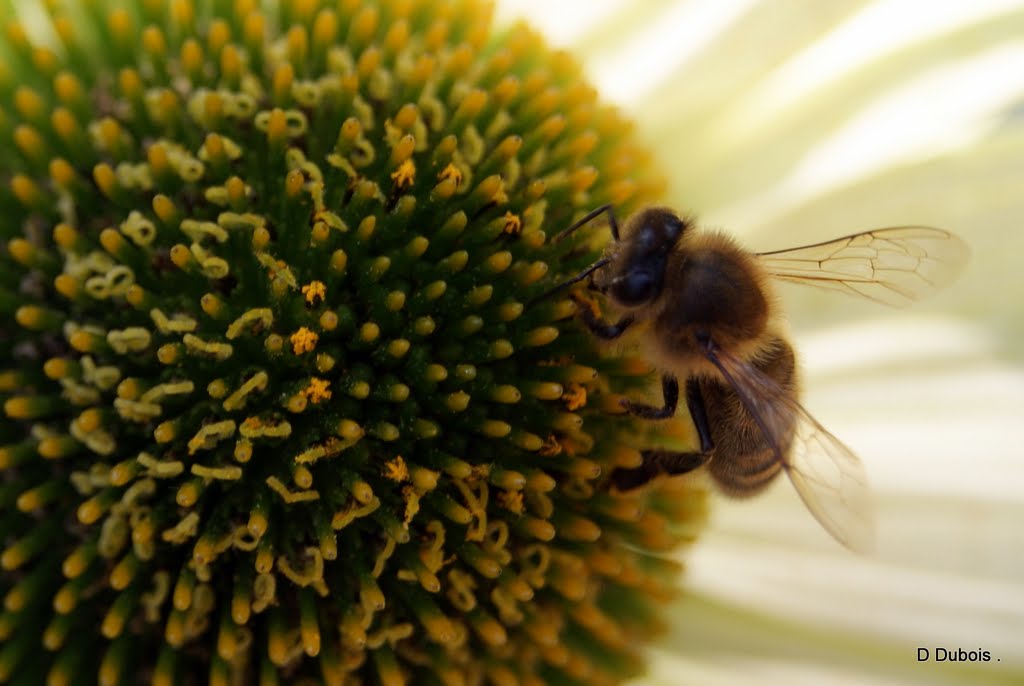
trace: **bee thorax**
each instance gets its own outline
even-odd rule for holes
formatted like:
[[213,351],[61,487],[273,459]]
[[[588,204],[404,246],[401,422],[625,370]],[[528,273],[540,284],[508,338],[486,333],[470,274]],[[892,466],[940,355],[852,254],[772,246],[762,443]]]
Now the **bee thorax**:
[[765,289],[764,278],[755,260],[724,237],[717,234],[709,234],[701,243],[679,253],[666,270],[666,294],[672,294],[664,298],[654,326],[662,353],[679,358],[703,357],[697,339],[709,337],[721,346],[755,355],[770,321],[770,301]]

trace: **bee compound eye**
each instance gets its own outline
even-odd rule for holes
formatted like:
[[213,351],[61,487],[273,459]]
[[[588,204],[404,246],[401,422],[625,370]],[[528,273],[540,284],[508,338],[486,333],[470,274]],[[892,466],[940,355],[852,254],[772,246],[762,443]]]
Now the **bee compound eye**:
[[683,229],[683,222],[677,218],[674,218],[666,223],[666,237],[669,242],[674,243],[682,233]]
[[644,225],[633,239],[635,248],[638,253],[647,254],[656,251],[660,243],[654,227],[648,225]]
[[624,305],[639,305],[652,299],[655,295],[656,283],[652,274],[647,271],[635,271],[615,280],[613,296]]

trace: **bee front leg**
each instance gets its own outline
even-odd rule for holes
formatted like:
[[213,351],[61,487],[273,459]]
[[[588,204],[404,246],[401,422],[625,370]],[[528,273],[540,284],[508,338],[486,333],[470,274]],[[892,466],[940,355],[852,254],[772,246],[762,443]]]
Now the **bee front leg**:
[[648,419],[664,419],[672,417],[676,412],[679,394],[678,382],[674,376],[666,374],[662,376],[662,388],[664,404],[661,408],[646,404],[634,403],[628,400],[621,401],[622,407],[630,414]]
[[571,297],[579,306],[582,320],[589,330],[597,337],[607,340],[612,340],[621,336],[629,326],[634,323],[633,315],[626,315],[617,322],[612,324],[604,320],[597,309],[596,304],[577,295],[572,295]]

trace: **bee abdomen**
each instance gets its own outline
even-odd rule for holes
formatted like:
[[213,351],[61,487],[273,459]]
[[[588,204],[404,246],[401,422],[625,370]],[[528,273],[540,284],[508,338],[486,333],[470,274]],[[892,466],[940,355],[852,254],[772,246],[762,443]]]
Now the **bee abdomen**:
[[709,472],[721,490],[727,495],[735,497],[742,497],[755,495],[767,487],[782,469],[782,465],[770,448],[765,448],[742,455],[715,455],[709,465]]
[[[795,425],[776,422],[773,426],[780,442],[778,455],[762,428],[763,419],[755,419],[741,400],[736,389],[720,381],[707,379],[701,381],[701,391],[705,402],[708,421],[714,446],[714,452],[708,468],[712,476],[723,492],[734,497],[752,496],[763,490],[783,469],[782,457],[789,451]],[[795,360],[791,346],[783,339],[776,336],[769,340],[754,363],[758,370],[787,393],[796,394]]]

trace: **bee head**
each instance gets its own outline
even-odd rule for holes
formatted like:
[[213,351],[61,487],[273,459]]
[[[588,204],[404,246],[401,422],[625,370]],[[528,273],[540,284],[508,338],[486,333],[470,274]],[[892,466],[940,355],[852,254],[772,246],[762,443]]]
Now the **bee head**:
[[661,294],[667,259],[689,224],[666,208],[650,208],[640,212],[630,219],[622,239],[610,247],[613,252],[610,267],[597,279],[605,283],[597,283],[618,304],[625,307],[637,307],[653,301]]

